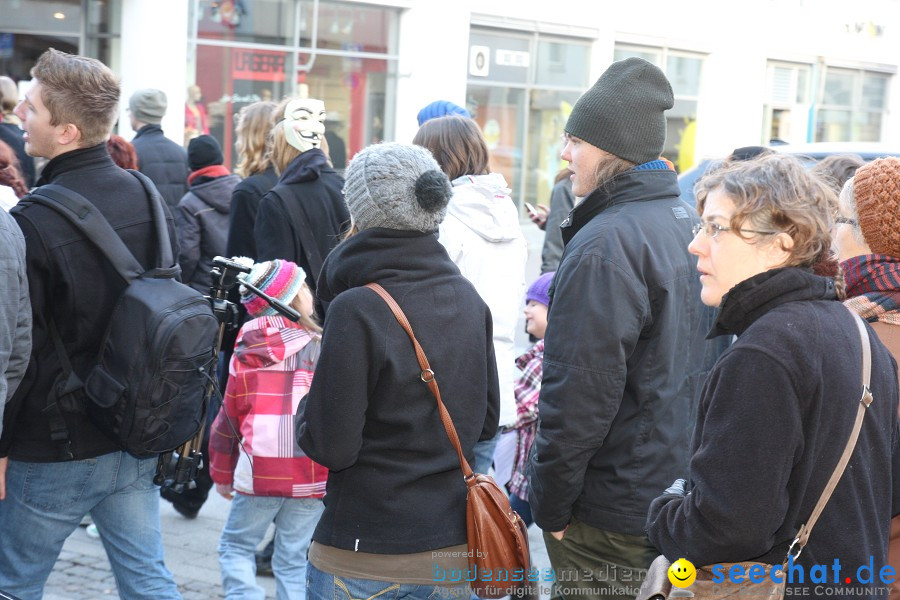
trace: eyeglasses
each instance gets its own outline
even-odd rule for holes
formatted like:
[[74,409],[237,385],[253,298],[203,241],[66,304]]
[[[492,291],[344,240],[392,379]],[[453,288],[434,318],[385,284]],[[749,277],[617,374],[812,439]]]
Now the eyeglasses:
[[859,224],[857,220],[841,216],[836,216],[834,219],[835,224],[847,224],[855,227]]
[[[734,231],[734,228],[721,226],[716,223],[711,221],[696,223],[692,228],[692,232],[695,237],[702,231],[703,231],[705,235],[711,239],[715,239],[720,232],[725,232]],[[774,231],[763,231],[740,228],[736,231],[766,235],[773,235],[780,232]]]

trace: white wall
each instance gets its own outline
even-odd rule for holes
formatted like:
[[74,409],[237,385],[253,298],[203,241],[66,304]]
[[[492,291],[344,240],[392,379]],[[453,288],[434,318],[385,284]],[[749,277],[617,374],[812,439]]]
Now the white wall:
[[399,29],[399,57],[396,107],[396,141],[410,143],[418,129],[417,116],[420,109],[436,100],[447,100],[465,107],[470,11],[469,7],[473,0],[461,0],[453,4],[452,8],[429,1],[421,1],[401,14]]
[[187,0],[123,0],[121,28],[121,60],[120,67],[122,91],[118,134],[129,140],[134,136],[127,111],[128,101],[134,91],[144,88],[155,88],[163,90],[167,95],[168,109],[161,125],[166,136],[180,144],[183,140],[186,81],[185,65],[187,53],[188,13]]

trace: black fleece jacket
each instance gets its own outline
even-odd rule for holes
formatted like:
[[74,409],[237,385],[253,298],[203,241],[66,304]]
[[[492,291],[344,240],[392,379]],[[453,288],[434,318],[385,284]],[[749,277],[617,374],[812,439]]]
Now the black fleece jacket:
[[[738,334],[738,340],[719,358],[704,387],[697,415],[690,466],[691,485],[687,497],[666,495],[652,501],[646,528],[651,542],[671,560],[684,557],[696,565],[753,560],[780,565],[801,524],[807,521],[847,442],[861,397],[861,344],[850,312],[836,300],[833,281],[796,268],[766,271],[735,286],[725,297],[714,334]],[[849,463],[799,559],[808,579],[812,564],[831,565],[838,558],[843,572],[858,587],[856,570],[874,556],[875,575],[885,563],[891,516],[900,511],[900,453],[897,411],[898,407],[897,366],[890,354],[870,328],[872,355],[871,390],[875,399],[866,412],[859,440]]]
[[466,543],[465,487],[457,456],[442,425],[434,396],[422,381],[412,343],[382,299],[371,290],[360,287],[369,282],[381,283],[403,309],[432,366],[467,459],[472,462],[475,442],[493,437],[499,421],[499,392],[489,309],[450,259],[434,233],[408,232],[376,228],[363,231],[339,245],[325,261],[318,291],[323,300],[331,301],[325,322],[321,354],[309,394],[298,409],[298,443],[312,459],[330,469],[323,515],[312,538],[321,544],[342,549],[381,554],[406,554]]
[[[48,394],[62,369],[48,330],[49,319],[55,319],[75,372],[83,379],[95,361],[112,310],[125,285],[105,256],[62,216],[51,208],[36,204],[19,204],[10,211],[25,235],[28,280],[33,314],[33,348],[26,375],[6,409],[0,448],[0,455],[31,462],[53,462],[61,460],[57,445],[51,441],[48,421],[43,412]],[[55,183],[79,193],[89,200],[108,221],[140,264],[147,268],[157,265],[158,251],[149,201],[140,182],[113,162],[104,144],[65,153],[47,163],[37,184]],[[117,446],[92,424],[84,413],[63,413],[72,443],[71,449],[75,459],[90,458],[118,450]],[[174,228],[168,209],[164,207],[174,257],[178,254]]]

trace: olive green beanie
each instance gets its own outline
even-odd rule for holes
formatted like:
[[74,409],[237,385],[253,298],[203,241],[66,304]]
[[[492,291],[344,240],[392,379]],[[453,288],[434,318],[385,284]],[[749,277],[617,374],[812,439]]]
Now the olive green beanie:
[[663,150],[666,136],[666,122],[664,111],[673,108],[674,100],[671,84],[659,68],[643,59],[632,57],[612,64],[589,90],[578,99],[565,126],[566,133],[585,141],[596,147],[636,164],[642,164],[659,158]]

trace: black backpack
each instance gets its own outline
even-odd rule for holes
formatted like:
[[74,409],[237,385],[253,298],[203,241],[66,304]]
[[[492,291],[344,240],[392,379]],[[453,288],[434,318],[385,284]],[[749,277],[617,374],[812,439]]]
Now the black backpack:
[[96,360],[83,383],[74,372],[54,322],[50,321],[50,332],[63,368],[63,374],[48,402],[46,413],[50,420],[51,436],[61,447],[63,458],[70,458],[68,433],[61,410],[85,410],[94,424],[126,451],[137,456],[148,456],[172,450],[193,437],[203,424],[215,371],[218,322],[208,301],[202,294],[177,280],[180,270],[173,257],[161,198],[151,181],[137,171],[129,171],[141,181],[150,201],[159,252],[157,267],[146,270],[140,265],[102,214],[83,196],[59,185],[49,184],[36,189],[22,202],[35,202],[54,209],[71,223],[104,254],[127,285],[115,304]]

